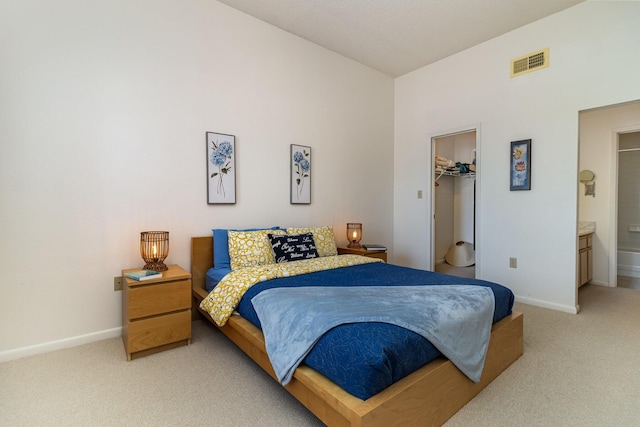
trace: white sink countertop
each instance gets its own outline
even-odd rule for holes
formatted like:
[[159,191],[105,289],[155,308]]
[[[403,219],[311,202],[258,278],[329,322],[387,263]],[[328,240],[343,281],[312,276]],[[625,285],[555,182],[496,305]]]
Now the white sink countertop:
[[578,226],[578,236],[582,236],[596,232],[595,231],[596,226],[595,222],[591,221],[579,221]]

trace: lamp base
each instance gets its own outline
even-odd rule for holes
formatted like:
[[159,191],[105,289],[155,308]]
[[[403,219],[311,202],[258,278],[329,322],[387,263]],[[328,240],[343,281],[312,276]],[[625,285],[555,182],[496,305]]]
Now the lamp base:
[[142,268],[146,270],[151,270],[159,272],[168,270],[168,267],[162,262],[149,262]]
[[351,242],[346,246],[349,248],[362,248],[362,245],[356,242]]

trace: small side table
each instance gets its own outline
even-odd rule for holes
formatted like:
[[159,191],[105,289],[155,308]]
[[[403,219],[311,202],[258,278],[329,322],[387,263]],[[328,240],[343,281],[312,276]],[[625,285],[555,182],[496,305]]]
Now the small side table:
[[162,278],[140,281],[124,277],[125,272],[140,270],[140,268],[123,270],[122,337],[128,361],[133,359],[180,346],[190,344],[191,334],[191,274],[177,265],[168,265],[168,270],[162,272]]
[[345,246],[341,246],[337,247],[338,255],[347,254],[352,254],[381,259],[386,263],[387,261],[387,250],[369,250],[362,248],[349,248]]

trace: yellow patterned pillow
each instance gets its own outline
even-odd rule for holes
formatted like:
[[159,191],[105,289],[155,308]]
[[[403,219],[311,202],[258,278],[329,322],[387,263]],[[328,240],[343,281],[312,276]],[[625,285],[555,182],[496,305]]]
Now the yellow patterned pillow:
[[287,228],[287,234],[299,234],[312,232],[316,248],[320,257],[333,256],[337,255],[337,249],[334,235],[333,228],[330,224],[329,226],[298,228]]
[[276,263],[267,234],[272,234],[281,235],[286,234],[284,230],[269,230],[247,231],[234,231],[228,230],[228,244],[231,270],[236,270],[241,268],[252,267]]

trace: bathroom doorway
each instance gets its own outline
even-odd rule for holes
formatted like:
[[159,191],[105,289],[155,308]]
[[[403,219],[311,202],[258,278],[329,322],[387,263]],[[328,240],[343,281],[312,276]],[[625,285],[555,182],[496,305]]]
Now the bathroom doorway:
[[476,215],[477,195],[476,179],[477,169],[477,128],[438,136],[432,138],[432,163],[434,174],[434,188],[432,202],[432,265],[434,271],[456,276],[475,278],[477,259]]
[[[625,141],[628,137],[634,139],[640,131],[640,100],[579,111],[579,170],[591,170],[595,175],[593,181],[595,185],[587,195],[587,188],[583,183],[577,182],[578,194],[578,222],[593,222],[595,229],[592,242],[592,275],[591,284],[611,287],[626,286],[621,278],[630,276],[618,276],[618,270],[634,270],[636,266],[625,261],[626,253],[619,252],[619,240],[624,243],[626,236],[619,237],[619,229],[634,229],[634,225],[640,223],[640,218],[633,219],[623,212],[629,204],[639,207],[637,195],[631,197],[623,188],[622,180],[633,179],[638,181],[638,177],[625,178],[627,172],[640,170],[637,165],[627,164],[619,156],[619,148],[625,150],[637,147]],[[576,301],[578,301],[579,288],[576,288]],[[579,267],[577,251],[576,263]],[[622,215],[619,219],[619,210]]]
[[640,290],[640,131],[633,132],[619,133],[618,138],[617,157],[618,161],[617,190],[617,286],[631,288]]

